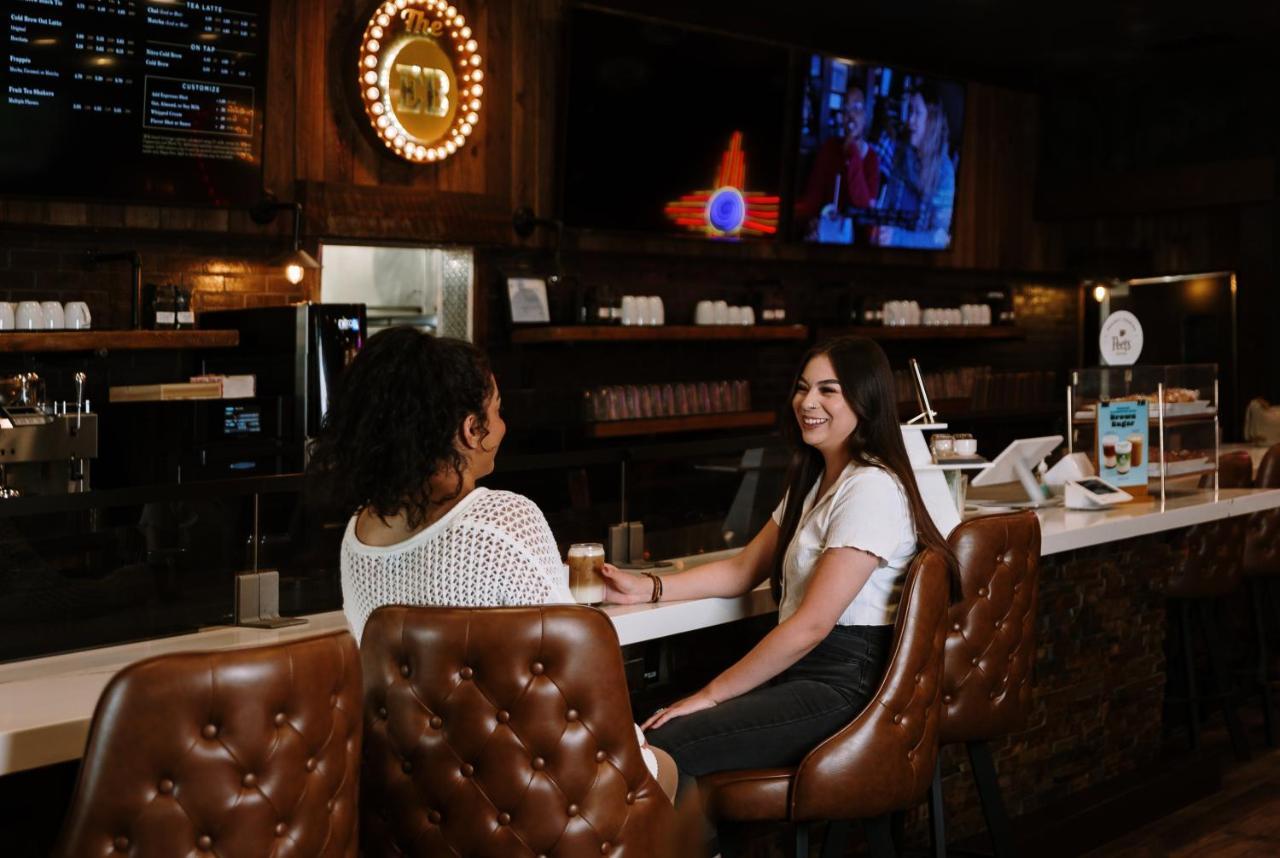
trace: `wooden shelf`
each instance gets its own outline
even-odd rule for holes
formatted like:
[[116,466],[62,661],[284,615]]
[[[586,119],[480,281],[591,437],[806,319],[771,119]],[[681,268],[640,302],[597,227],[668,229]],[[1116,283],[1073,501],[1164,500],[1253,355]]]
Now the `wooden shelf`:
[[229,348],[239,345],[238,331],[208,330],[139,331],[89,330],[85,331],[28,331],[0,332],[0,353],[31,352],[67,352],[109,350],[148,350],[206,348]]
[[512,331],[511,342],[518,344],[616,342],[707,341],[802,341],[808,338],[808,328],[803,325],[668,325],[646,326],[584,326],[554,326],[516,329]]
[[728,429],[773,427],[777,416],[774,412],[749,411],[683,416],[595,422],[586,424],[585,435],[591,438],[610,438],[657,434]]
[[990,325],[986,326],[853,326],[824,328],[820,330],[820,339],[840,335],[858,335],[880,341],[895,340],[1010,340],[1027,339],[1026,329],[1009,325]]

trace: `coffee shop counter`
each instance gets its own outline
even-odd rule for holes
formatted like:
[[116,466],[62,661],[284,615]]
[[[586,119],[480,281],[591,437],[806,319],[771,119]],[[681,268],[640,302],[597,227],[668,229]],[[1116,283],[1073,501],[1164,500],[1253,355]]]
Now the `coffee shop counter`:
[[[184,651],[228,649],[275,643],[347,628],[343,613],[334,611],[310,616],[307,624],[273,631],[221,626],[190,634],[16,662],[0,665],[0,775],[78,758],[82,754],[92,713],[101,692],[113,674],[127,664],[156,655]],[[1123,541],[1280,506],[1280,490],[1197,491],[1169,498],[1162,508],[1158,500],[1137,502],[1101,512],[1079,512],[1060,509],[1041,511],[1043,555],[1051,555]],[[775,607],[766,585],[744,596],[732,599],[704,599],[655,605],[605,606],[624,645],[648,641],[770,613]],[[703,555],[676,565],[694,565],[724,554]]]

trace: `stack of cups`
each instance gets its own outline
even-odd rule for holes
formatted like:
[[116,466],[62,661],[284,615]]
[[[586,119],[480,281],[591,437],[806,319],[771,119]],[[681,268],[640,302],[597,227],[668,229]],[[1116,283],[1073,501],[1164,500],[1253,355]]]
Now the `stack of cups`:
[[64,305],[54,301],[21,301],[16,304],[0,301],[0,331],[13,330],[28,331],[69,329],[74,330],[88,330],[91,326],[91,315],[87,304],[77,301],[68,302]]

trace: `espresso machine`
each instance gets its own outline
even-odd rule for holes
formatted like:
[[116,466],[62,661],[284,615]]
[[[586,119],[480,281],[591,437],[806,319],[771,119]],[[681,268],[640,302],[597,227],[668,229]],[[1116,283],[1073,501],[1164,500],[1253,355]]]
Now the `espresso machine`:
[[85,397],[85,373],[74,374],[76,401],[51,402],[46,400],[44,382],[35,372],[0,377],[0,499],[31,495],[67,494],[89,490],[90,461],[98,456],[98,422]]

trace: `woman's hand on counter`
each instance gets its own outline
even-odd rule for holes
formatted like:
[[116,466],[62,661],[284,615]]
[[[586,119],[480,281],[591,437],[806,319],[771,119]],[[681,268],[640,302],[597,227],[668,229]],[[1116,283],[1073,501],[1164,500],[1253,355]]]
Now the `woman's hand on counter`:
[[712,697],[706,687],[690,696],[682,699],[669,706],[661,708],[654,712],[641,726],[641,730],[655,729],[674,719],[716,706],[718,702]]
[[649,576],[622,571],[611,564],[606,563],[602,568],[606,586],[605,601],[616,604],[633,604],[650,602],[653,592],[653,583]]

